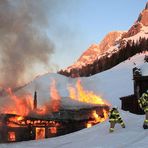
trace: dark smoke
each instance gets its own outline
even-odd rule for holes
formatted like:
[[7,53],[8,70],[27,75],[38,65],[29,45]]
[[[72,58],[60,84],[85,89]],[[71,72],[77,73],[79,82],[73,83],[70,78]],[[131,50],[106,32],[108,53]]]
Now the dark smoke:
[[[0,60],[0,85],[3,87],[15,87],[23,83],[25,78],[30,77],[29,74],[33,73],[33,68],[36,63],[41,64],[49,68],[51,65],[49,60],[54,51],[54,47],[45,30],[49,27],[48,21],[48,17],[46,7],[47,3],[43,0],[0,0]],[[52,2],[49,7],[53,7]]]

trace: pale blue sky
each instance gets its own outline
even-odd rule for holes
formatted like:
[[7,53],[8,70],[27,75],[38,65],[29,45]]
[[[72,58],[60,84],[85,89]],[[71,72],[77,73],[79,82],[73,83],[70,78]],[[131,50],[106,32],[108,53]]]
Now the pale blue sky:
[[57,1],[55,5],[53,10],[49,13],[52,14],[52,18],[50,18],[49,22],[50,26],[48,31],[48,35],[55,44],[56,49],[52,61],[59,66],[59,69],[66,67],[70,65],[79,58],[82,53],[93,43],[99,43],[108,32],[116,30],[128,30],[138,17],[139,13],[144,9],[147,0],[55,0]]

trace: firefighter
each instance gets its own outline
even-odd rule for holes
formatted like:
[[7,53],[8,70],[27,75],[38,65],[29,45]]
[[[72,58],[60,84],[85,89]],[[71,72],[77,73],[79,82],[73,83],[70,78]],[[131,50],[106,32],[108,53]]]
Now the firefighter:
[[148,128],[148,89],[146,92],[142,94],[142,95],[138,100],[139,105],[142,110],[144,110],[145,114],[145,119],[143,124],[143,128],[146,129]]
[[109,117],[110,127],[109,132],[113,132],[114,130],[115,124],[118,123],[120,124],[122,128],[125,128],[125,125],[120,115],[117,107],[113,107],[110,111]]

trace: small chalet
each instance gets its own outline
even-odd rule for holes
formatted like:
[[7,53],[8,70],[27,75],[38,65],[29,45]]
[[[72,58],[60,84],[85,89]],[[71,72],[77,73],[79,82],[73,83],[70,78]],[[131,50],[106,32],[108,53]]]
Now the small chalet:
[[140,69],[136,67],[134,68],[133,69],[133,74],[134,90],[134,94],[128,96],[122,97],[120,98],[121,102],[121,108],[126,111],[130,111],[131,113],[140,114],[144,114],[143,110],[139,107],[138,102],[138,98],[140,98],[144,92],[148,89],[148,75],[146,76],[142,76],[142,74],[141,69]]

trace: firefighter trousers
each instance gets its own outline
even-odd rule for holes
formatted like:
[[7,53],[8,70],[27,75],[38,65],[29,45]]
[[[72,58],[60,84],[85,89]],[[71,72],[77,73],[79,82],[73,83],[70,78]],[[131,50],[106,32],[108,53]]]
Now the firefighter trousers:
[[115,124],[118,123],[120,124],[122,128],[125,128],[125,125],[123,121],[122,122],[120,121],[111,121],[110,124],[110,130],[108,131],[113,132],[114,130]]
[[148,111],[146,112],[145,113],[145,117],[144,124],[147,124],[148,126]]

